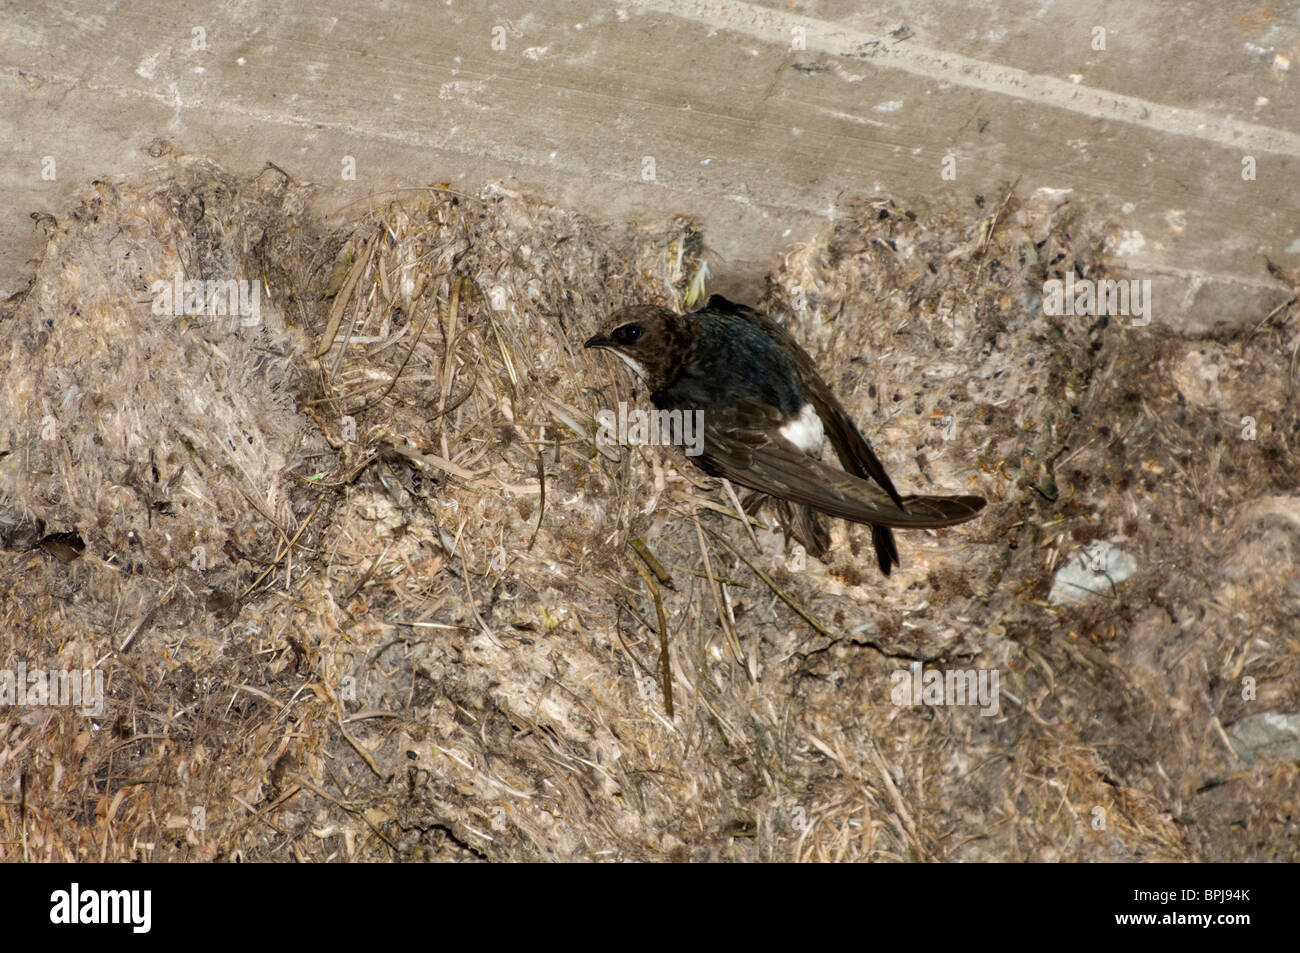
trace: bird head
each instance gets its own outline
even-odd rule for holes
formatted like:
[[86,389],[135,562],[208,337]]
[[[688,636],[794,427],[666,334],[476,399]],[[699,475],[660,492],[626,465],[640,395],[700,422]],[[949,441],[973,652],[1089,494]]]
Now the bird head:
[[655,305],[636,305],[611,313],[600,332],[585,341],[585,347],[609,350],[626,363],[653,392],[667,384],[673,369],[690,346],[691,337],[687,317]]

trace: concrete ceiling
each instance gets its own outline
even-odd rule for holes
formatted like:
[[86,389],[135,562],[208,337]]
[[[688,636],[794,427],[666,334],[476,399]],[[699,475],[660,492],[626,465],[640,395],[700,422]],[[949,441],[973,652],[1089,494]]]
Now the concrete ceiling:
[[58,4],[0,3],[0,138],[9,148],[0,172],[0,296],[21,288],[44,241],[29,213],[68,214],[78,188],[95,177],[148,169],[161,139],[178,152],[207,154],[236,171],[255,172],[269,161],[322,187],[321,209],[343,211],[381,192],[441,182],[468,189],[499,180],[615,223],[663,223],[676,213],[698,217],[719,260],[717,289],[745,296],[784,246],[811,236],[851,198],[879,193],[968,207],[978,193],[997,200],[1008,189],[1066,188],[1104,208],[1126,232],[1123,247],[1131,272],[1157,281],[1156,320],[1188,327],[1256,320],[1286,289],[1266,271],[1266,257],[1288,270],[1300,266],[1300,6],[1277,4],[1180,2],[1151,5],[1002,1],[976,6],[939,0],[764,2],[656,0],[623,4],[502,2],[491,4],[397,0],[372,6],[328,0],[293,6],[257,0],[211,4],[154,0],[104,5],[74,0]]

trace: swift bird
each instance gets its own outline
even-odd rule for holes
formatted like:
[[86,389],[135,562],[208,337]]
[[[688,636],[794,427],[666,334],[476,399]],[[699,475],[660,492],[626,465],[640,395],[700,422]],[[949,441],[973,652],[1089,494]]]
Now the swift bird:
[[[899,495],[872,448],[818,373],[810,357],[783,327],[757,311],[714,294],[702,310],[683,314],[655,305],[636,305],[613,312],[600,332],[585,342],[585,347],[607,349],[622,360],[645,382],[656,409],[703,412],[704,434],[702,454],[689,458],[711,475],[725,478],[793,506],[793,529],[813,555],[820,555],[829,541],[811,510],[870,526],[879,567],[887,575],[900,560],[891,528],[933,528],[958,524],[976,517],[986,501],[978,496]],[[833,468],[819,460],[824,439],[828,438],[844,469]]]

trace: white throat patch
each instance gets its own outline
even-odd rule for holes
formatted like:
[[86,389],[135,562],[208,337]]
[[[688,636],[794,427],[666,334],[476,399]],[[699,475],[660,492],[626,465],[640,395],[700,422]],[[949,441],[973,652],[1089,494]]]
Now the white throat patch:
[[792,420],[780,428],[779,433],[792,444],[807,453],[814,455],[820,454],[824,437],[823,424],[813,405],[809,403],[802,408],[798,417]]
[[640,379],[645,380],[646,376],[644,366],[639,362],[617,350],[609,349],[612,353],[626,363]]

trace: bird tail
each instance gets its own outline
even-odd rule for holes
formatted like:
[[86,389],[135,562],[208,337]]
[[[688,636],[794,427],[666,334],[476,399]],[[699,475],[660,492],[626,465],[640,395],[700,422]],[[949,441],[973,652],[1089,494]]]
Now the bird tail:
[[886,517],[879,521],[888,525],[936,528],[960,524],[976,517],[986,504],[985,498],[967,495],[945,496],[932,496],[913,495],[901,497],[910,520],[895,522]]
[[876,553],[879,567],[884,575],[890,575],[892,567],[901,563],[893,532],[889,527],[871,523],[873,545]]

